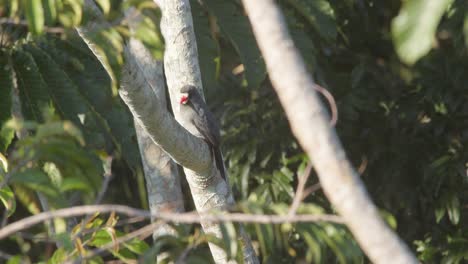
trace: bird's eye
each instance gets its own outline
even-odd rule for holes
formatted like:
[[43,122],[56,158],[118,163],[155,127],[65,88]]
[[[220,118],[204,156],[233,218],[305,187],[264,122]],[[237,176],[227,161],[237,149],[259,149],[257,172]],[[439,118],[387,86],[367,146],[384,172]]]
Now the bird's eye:
[[188,96],[182,96],[180,100],[180,104],[187,104],[188,100],[189,100]]

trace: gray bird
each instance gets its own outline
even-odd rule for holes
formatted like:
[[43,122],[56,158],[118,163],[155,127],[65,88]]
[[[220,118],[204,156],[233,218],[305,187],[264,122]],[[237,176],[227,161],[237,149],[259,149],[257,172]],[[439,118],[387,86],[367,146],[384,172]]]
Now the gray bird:
[[202,138],[207,142],[211,149],[215,159],[216,165],[223,179],[225,179],[224,163],[222,158],[222,154],[220,150],[220,131],[219,126],[214,116],[195,87],[190,85],[186,85],[180,89],[180,115],[182,118],[183,125],[193,134],[198,137]]

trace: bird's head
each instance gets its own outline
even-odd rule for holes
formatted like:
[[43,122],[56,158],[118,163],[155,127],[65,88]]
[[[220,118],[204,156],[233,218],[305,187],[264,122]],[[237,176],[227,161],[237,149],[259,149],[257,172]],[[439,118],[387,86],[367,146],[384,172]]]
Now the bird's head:
[[184,86],[180,89],[180,93],[181,95],[179,103],[184,105],[188,103],[190,99],[191,96],[196,92],[196,88],[195,86],[187,85],[185,86]]

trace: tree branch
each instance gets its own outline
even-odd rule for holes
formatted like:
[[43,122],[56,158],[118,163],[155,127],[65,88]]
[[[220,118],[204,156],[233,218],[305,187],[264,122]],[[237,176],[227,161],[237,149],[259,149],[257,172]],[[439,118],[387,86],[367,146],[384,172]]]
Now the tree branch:
[[[146,181],[148,201],[151,213],[157,213],[161,211],[172,212],[185,212],[182,190],[181,191],[180,177],[177,166],[170,156],[154,143],[151,138],[135,120],[135,128]],[[135,38],[131,37],[126,48],[128,50],[128,54],[133,56],[139,67],[138,68],[145,76],[149,85],[157,96],[158,102],[163,108],[167,109],[166,94],[162,61],[156,61],[142,43]],[[125,16],[131,32],[134,33],[135,29],[142,18],[141,14],[136,9],[132,8],[127,11]],[[161,223],[154,229],[153,238],[155,239],[161,235],[170,234],[174,234],[175,230],[171,225]]]
[[341,224],[344,222],[339,216],[333,215],[296,215],[292,217],[285,215],[264,215],[236,213],[226,214],[200,213],[195,212],[181,213],[170,213],[162,212],[154,214],[148,211],[134,208],[122,205],[110,205],[84,205],[44,212],[31,216],[22,219],[6,226],[0,230],[0,240],[1,240],[17,232],[54,218],[63,218],[96,213],[109,213],[114,212],[130,216],[138,216],[148,218],[152,218],[167,222],[191,224],[205,222],[219,223],[224,222],[252,223],[265,224],[299,223],[310,222],[330,222]]
[[[186,85],[192,85],[198,88],[201,95],[203,96],[203,89],[198,61],[198,54],[192,17],[190,4],[188,0],[154,0],[160,7],[162,11],[161,25],[161,29],[166,44],[164,56],[165,73],[171,100],[172,107],[176,120],[186,128],[190,129],[194,127],[189,124],[189,120],[184,119],[180,114],[179,109],[180,105],[178,99],[180,96],[180,88]],[[210,162],[210,166],[209,170],[201,171],[185,166],[184,170],[194,201],[196,207],[199,212],[211,211],[215,209],[223,211],[233,205],[234,201],[227,177],[226,180],[222,179],[212,159],[211,153],[202,153]],[[245,263],[259,263],[249,238],[241,226],[239,232],[239,236],[242,240],[243,257]],[[228,258],[224,250],[212,243],[208,243],[215,263],[228,263]],[[221,238],[222,234],[220,226],[202,220],[201,224],[205,233],[209,233]],[[197,131],[189,131],[192,133],[197,133]]]
[[[142,126],[148,133],[153,141],[174,159],[178,163],[200,173],[208,173],[211,169],[211,163],[210,150],[204,141],[194,136],[176,122],[173,117],[169,115],[167,111],[160,102],[150,86],[148,80],[138,65],[138,59],[133,56],[127,47],[125,51],[126,62],[123,68],[123,75],[119,92],[120,95],[129,108],[138,124]],[[90,22],[82,27],[77,29],[80,35],[102,64],[106,65],[105,54],[89,39],[88,34],[105,26],[110,26],[92,0],[85,0],[85,8],[95,16],[95,21]],[[112,77],[112,70],[106,69]]]
[[309,156],[316,170],[325,193],[333,205],[340,214],[364,251],[374,263],[417,263],[416,259],[407,247],[391,229],[381,219],[377,209],[373,204],[362,182],[348,160],[334,129],[330,126],[326,112],[314,91],[314,83],[307,71],[303,61],[293,43],[290,36],[283,16],[273,0],[243,0],[244,6],[251,22],[258,44],[266,62],[270,78],[288,118],[293,132],[301,145]]

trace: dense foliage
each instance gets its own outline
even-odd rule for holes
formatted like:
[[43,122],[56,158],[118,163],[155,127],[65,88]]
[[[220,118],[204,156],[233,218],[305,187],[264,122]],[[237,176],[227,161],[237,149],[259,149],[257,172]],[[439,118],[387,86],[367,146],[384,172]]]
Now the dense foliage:
[[[349,157],[359,170],[373,199],[382,210],[382,214],[424,263],[461,263],[468,260],[468,226],[466,222],[468,198],[468,73],[468,3],[463,0],[441,0],[433,6],[426,0],[390,1],[350,0],[280,0],[292,36],[315,80],[331,92],[337,102],[339,117],[336,128]],[[113,174],[104,201],[146,208],[145,188],[131,115],[116,95],[121,67],[124,41],[130,35],[122,12],[130,6],[138,8],[145,15],[136,34],[157,58],[161,58],[163,46],[158,30],[158,11],[152,1],[96,0],[111,25],[88,33],[106,56],[103,66],[74,31],[73,26],[95,22],[96,18],[83,9],[83,0],[32,1],[0,0],[1,45],[0,56],[0,139],[1,183],[0,198],[6,210],[3,215],[10,223],[43,210],[93,203],[106,177]],[[302,174],[308,161],[290,132],[287,121],[268,80],[265,67],[240,1],[192,0],[191,4],[203,81],[207,99],[222,123],[223,149],[240,212],[285,214],[293,197],[298,175]],[[40,261],[58,263],[92,251],[141,226],[127,223],[116,216],[96,215],[85,219],[86,223],[58,220],[14,235],[0,242],[1,256],[11,257],[10,263]],[[265,263],[291,262],[302,259],[319,263],[341,262],[364,262],[365,258],[345,226],[326,223],[293,225],[248,225],[247,229]],[[200,263],[211,259],[205,241],[214,239],[201,234],[197,225],[188,233],[182,226],[178,237],[163,237],[156,243],[133,240],[110,250],[113,256],[93,257],[95,262],[116,258],[127,261],[137,258],[147,259],[161,251],[169,252],[169,259],[176,259],[187,248],[191,248],[187,262]],[[308,196],[299,209],[300,213],[334,213],[320,189]],[[224,241],[217,241],[232,257],[239,254],[232,225],[225,224]],[[316,184],[317,178],[311,176],[308,185]]]

